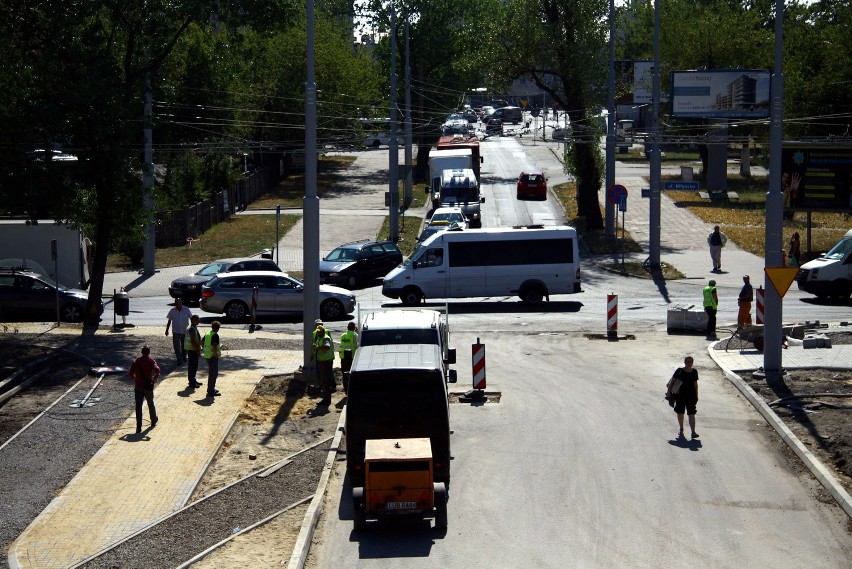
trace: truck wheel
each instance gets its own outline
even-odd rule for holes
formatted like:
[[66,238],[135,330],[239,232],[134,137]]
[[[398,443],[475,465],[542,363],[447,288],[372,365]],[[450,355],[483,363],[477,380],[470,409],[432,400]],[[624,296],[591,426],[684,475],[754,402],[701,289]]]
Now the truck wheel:
[[225,306],[225,315],[231,320],[235,322],[240,322],[245,320],[248,313],[248,307],[243,303],[239,301],[232,301]]
[[843,300],[849,297],[852,292],[852,284],[848,281],[840,279],[842,280],[837,280],[832,283],[832,291],[831,297],[838,300]]
[[76,304],[70,303],[63,306],[60,311],[60,316],[63,321],[73,323],[82,321],[82,317],[83,315],[81,307]]
[[435,483],[434,486],[435,516],[435,529],[446,529],[448,525],[447,496],[446,486],[442,483]]
[[423,296],[420,290],[415,287],[407,287],[401,292],[400,299],[403,305],[408,306],[414,306],[418,304],[423,300]]
[[521,291],[520,296],[523,302],[529,305],[535,306],[541,304],[544,297],[544,293],[540,286],[536,285],[529,285]]
[[355,532],[362,532],[367,530],[367,524],[366,513],[364,509],[359,507],[354,508],[353,521],[353,528]]

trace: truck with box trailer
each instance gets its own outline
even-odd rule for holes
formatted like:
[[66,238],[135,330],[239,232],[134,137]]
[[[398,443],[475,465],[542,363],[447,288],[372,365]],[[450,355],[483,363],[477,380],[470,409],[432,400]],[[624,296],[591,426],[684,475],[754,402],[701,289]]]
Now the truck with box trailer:
[[59,224],[49,220],[32,221],[16,220],[0,220],[0,267],[26,269],[54,280],[66,287],[85,290],[89,284],[88,241],[80,230],[65,224]]
[[443,170],[462,169],[467,168],[472,169],[473,161],[471,148],[457,148],[446,150],[430,150],[429,155],[430,186],[429,191],[433,210],[441,206],[440,191]]
[[467,218],[470,227],[477,228],[482,226],[481,205],[485,200],[480,191],[478,181],[472,168],[443,170],[439,192],[440,207],[459,207]]

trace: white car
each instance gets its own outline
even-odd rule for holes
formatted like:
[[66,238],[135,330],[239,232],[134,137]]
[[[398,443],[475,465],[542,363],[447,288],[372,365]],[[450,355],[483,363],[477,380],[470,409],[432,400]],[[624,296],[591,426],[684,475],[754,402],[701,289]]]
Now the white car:
[[447,224],[455,223],[463,229],[467,229],[469,225],[467,218],[460,207],[440,207],[435,209],[430,219],[430,225],[439,222],[447,222]]
[[[364,141],[365,146],[375,148],[381,145],[390,145],[391,141],[391,134],[382,131],[381,133],[373,134],[367,136]],[[405,145],[405,140],[403,134],[397,134],[397,145]]]

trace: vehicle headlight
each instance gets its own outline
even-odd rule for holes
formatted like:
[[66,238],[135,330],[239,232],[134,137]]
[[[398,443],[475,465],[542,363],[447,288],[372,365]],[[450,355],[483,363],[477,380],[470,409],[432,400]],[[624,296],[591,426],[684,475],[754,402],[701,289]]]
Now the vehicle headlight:
[[818,279],[819,269],[814,269],[812,270],[811,271],[810,278],[813,279]]
[[336,277],[340,275],[340,272],[331,272],[327,274],[329,275],[327,276],[332,277]]
[[197,285],[193,284],[189,284],[184,286],[186,287],[184,288],[191,290],[197,288]]
[[389,287],[394,285],[394,280],[385,278],[384,280],[383,278],[383,286],[385,286]]

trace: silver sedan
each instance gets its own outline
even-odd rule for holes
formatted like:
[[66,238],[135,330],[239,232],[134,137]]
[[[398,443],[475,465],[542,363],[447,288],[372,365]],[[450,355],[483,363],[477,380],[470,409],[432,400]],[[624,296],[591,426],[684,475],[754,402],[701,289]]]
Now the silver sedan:
[[[244,321],[251,315],[252,305],[256,302],[255,315],[262,316],[292,314],[302,314],[304,310],[304,284],[299,280],[284,274],[271,271],[245,271],[219,274],[202,287],[200,306],[202,311],[220,314],[224,313],[227,318],[233,321]],[[328,320],[340,319],[355,310],[355,297],[351,291],[338,287],[320,284],[320,313],[323,319]]]

